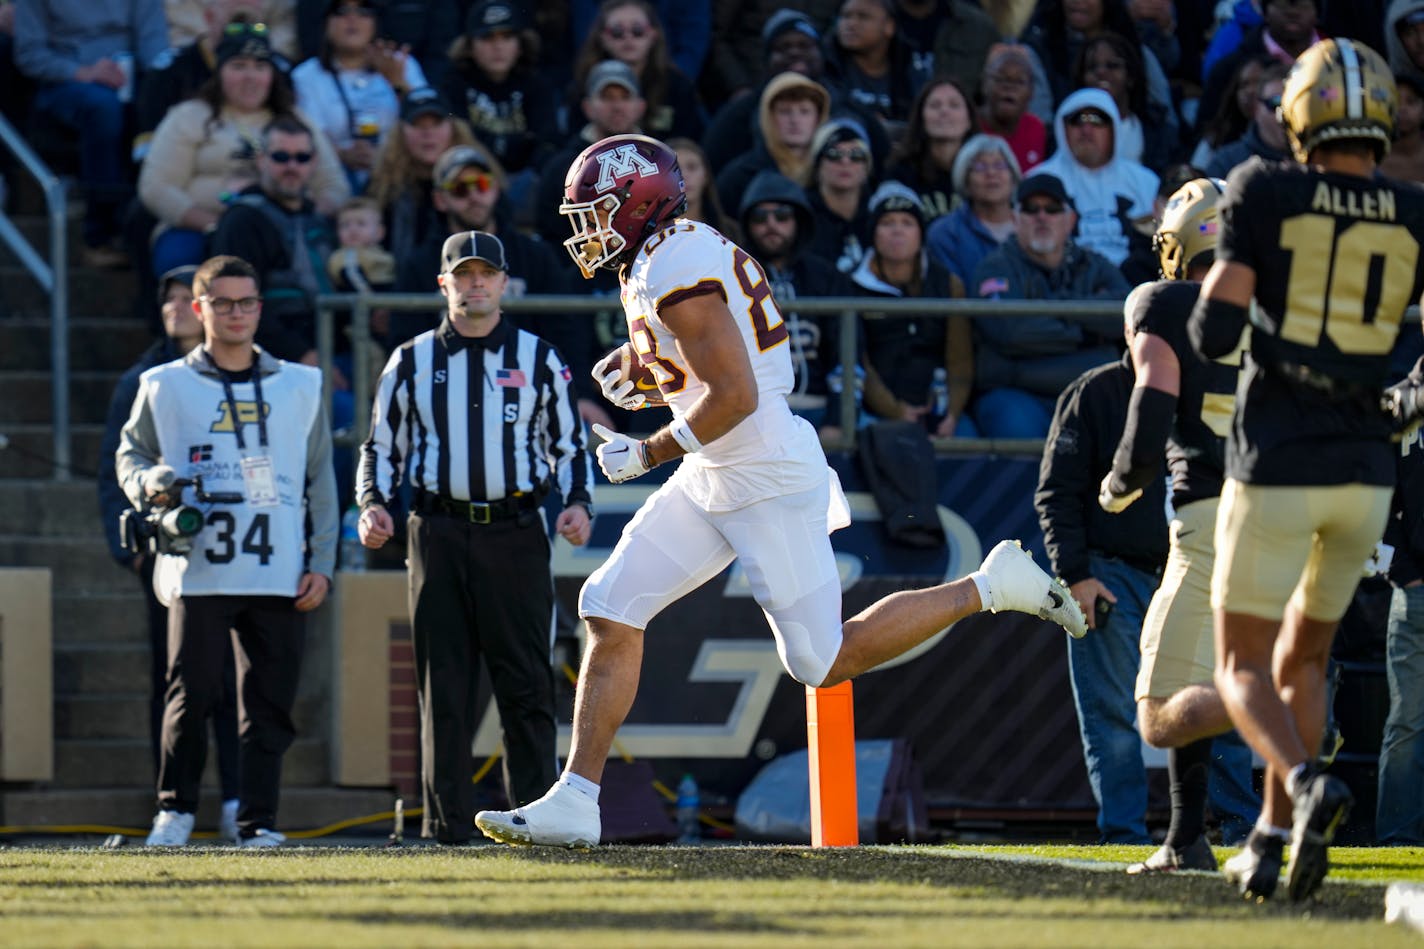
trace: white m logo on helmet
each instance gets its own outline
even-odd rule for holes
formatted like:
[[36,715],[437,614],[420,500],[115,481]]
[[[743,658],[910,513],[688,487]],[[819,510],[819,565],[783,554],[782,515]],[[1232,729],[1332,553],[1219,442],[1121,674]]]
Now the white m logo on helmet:
[[635,144],[623,144],[611,150],[597,155],[600,171],[595,187],[597,191],[602,192],[613,188],[615,176],[626,176],[636,174],[641,177],[655,176],[658,172],[656,164],[640,154]]

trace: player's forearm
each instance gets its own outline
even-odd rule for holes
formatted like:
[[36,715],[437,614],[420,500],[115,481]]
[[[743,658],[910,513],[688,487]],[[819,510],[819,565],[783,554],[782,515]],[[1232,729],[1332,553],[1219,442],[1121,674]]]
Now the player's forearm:
[[758,392],[754,385],[735,385],[720,389],[709,389],[691,408],[681,421],[676,420],[656,432],[645,441],[649,459],[654,464],[661,464],[700,449],[725,435],[753,413],[758,405]]
[[1166,444],[1175,415],[1176,397],[1155,388],[1139,386],[1132,389],[1124,431],[1115,453],[1112,468],[1114,494],[1124,495],[1146,487],[1160,473]]

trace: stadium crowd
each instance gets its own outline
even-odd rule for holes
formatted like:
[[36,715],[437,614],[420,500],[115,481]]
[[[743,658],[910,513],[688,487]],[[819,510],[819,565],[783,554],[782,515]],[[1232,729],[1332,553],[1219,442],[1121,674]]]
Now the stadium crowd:
[[[458,228],[500,234],[509,253],[507,293],[618,293],[617,279],[604,270],[586,285],[562,248],[570,233],[557,208],[570,160],[607,135],[642,131],[674,146],[689,188],[689,214],[758,252],[779,301],[818,295],[915,298],[1124,299],[1133,286],[1159,276],[1151,238],[1169,197],[1190,179],[1227,176],[1241,161],[1290,156],[1277,113],[1288,64],[1323,36],[1349,36],[1385,53],[1400,94],[1396,141],[1381,170],[1400,179],[1424,180],[1424,0],[1323,4],[1318,0],[1037,0],[808,0],[789,8],[756,0],[477,0],[84,0],[17,0],[0,4],[0,63],[7,114],[48,149],[69,137],[84,203],[85,264],[135,269],[157,336],[161,278],[225,250],[257,263],[267,301],[262,343],[280,357],[315,364],[314,298],[338,288],[432,291],[431,250]],[[1056,398],[1078,374],[1123,353],[1122,336],[1047,317],[917,322],[868,307],[858,334],[865,418],[911,421],[933,436],[1044,437]],[[542,316],[539,334],[557,346],[571,368],[582,420],[618,430],[645,420],[611,410],[588,381],[593,364],[622,339],[575,316]],[[804,313],[795,318],[796,411],[819,424],[844,376],[833,326]],[[389,350],[438,323],[433,312],[375,321],[369,343]],[[1402,378],[1424,349],[1416,323],[1395,348],[1391,377]],[[1395,839],[1418,843],[1419,820]]]

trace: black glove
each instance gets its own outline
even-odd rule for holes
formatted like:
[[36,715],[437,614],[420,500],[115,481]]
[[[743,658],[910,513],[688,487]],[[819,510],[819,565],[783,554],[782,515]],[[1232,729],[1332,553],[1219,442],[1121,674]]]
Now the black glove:
[[1391,420],[1397,431],[1404,431],[1424,419],[1424,386],[1416,385],[1407,380],[1384,390],[1381,399],[1381,409]]

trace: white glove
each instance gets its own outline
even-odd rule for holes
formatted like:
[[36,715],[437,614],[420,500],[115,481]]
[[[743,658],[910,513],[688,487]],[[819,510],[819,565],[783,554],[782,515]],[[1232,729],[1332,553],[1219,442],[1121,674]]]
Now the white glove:
[[141,483],[145,499],[151,500],[168,492],[176,478],[176,471],[169,465],[155,465],[144,470],[141,476]]
[[629,374],[625,373],[623,365],[624,349],[620,347],[607,355],[596,364],[591,374],[598,383],[604,397],[611,403],[625,410],[635,411],[644,407],[647,400],[645,394],[635,393],[636,384]]
[[646,473],[652,467],[645,463],[643,441],[614,432],[599,423],[594,423],[591,430],[603,440],[596,453],[599,465],[609,481],[616,484],[636,478]]
[[1142,495],[1143,490],[1139,488],[1125,495],[1112,494],[1111,485],[1113,476],[1110,471],[1102,480],[1098,500],[1101,508],[1109,513],[1119,513],[1125,510]]

